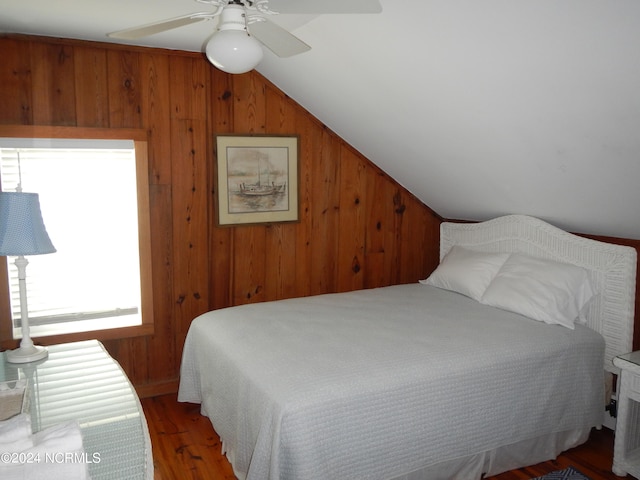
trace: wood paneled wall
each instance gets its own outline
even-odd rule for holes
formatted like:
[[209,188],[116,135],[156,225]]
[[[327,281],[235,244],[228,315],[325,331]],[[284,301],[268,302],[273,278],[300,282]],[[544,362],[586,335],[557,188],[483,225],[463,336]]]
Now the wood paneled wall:
[[[199,54],[55,39],[8,35],[0,37],[0,124],[127,128],[142,128],[148,132],[155,335],[104,341],[108,350],[118,360],[143,396],[176,390],[183,341],[192,319],[207,310],[246,303],[412,282],[426,276],[438,264],[439,217],[258,73],[231,76],[215,69]],[[214,136],[219,133],[266,134],[297,134],[300,138],[300,223],[233,227],[215,227]]]

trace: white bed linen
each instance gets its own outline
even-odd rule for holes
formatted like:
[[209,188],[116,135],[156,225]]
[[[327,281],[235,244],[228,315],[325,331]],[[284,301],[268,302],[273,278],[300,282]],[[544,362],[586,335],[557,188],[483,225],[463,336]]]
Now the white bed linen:
[[415,284],[233,307],[206,313],[192,322],[184,347],[178,400],[202,404],[202,413],[210,418],[239,479],[390,479],[434,465],[554,433],[587,429],[601,424],[603,417],[603,338],[593,330],[577,325],[575,330],[549,325],[484,305],[455,293],[420,284]]

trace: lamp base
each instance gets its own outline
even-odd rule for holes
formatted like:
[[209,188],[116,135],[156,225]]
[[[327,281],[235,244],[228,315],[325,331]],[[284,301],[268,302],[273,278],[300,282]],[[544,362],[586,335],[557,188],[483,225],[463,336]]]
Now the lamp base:
[[14,363],[27,363],[32,362],[46,358],[48,356],[48,352],[45,347],[33,345],[29,347],[21,347],[14,350],[7,350],[5,358],[7,362]]

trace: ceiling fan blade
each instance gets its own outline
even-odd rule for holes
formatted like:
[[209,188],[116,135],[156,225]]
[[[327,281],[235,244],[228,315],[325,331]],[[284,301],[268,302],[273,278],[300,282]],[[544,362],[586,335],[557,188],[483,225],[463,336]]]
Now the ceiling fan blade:
[[265,19],[265,20],[250,24],[249,29],[250,34],[260,41],[276,55],[283,58],[303,53],[311,49],[311,47],[295,36],[286,30],[272,22]]
[[140,26],[109,33],[107,35],[108,37],[122,39],[136,39],[184,26],[196,23],[213,18],[219,12],[199,12],[184,16]]
[[361,13],[380,13],[382,8],[378,0],[269,0],[268,5],[270,10],[278,13],[289,14],[338,14]]

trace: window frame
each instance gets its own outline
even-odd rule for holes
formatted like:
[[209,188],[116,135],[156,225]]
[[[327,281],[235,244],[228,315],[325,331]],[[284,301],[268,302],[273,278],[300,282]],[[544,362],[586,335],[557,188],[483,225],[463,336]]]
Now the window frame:
[[[138,209],[138,235],[139,247],[142,321],[140,325],[38,337],[34,337],[34,343],[51,344],[78,341],[91,339],[106,340],[152,335],[154,331],[151,240],[148,159],[148,141],[146,129],[122,129],[82,127],[35,126],[17,125],[0,125],[0,137],[29,138],[49,138],[115,140],[133,140],[135,148],[136,174]],[[0,265],[0,345],[5,348],[13,348],[20,341],[13,338],[10,306],[7,258],[3,256]]]

